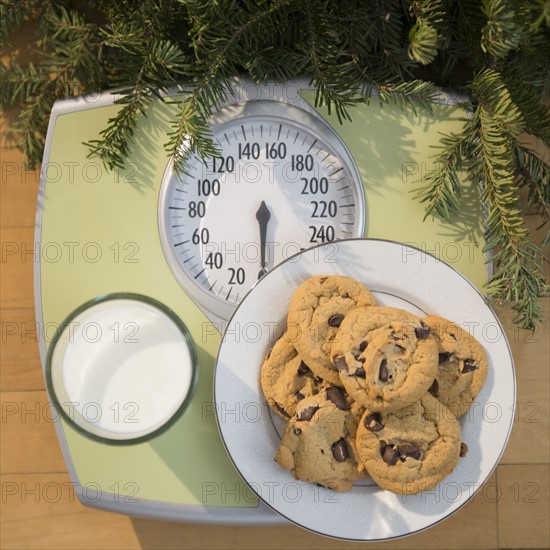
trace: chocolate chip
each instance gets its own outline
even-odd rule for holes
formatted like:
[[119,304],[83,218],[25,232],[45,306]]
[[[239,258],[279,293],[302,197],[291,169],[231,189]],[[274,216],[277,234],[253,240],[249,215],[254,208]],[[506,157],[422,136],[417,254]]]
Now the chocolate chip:
[[364,363],[365,363],[366,359],[367,358],[360,357],[359,354],[353,354],[354,358],[357,362]]
[[355,371],[355,372],[350,375],[355,377],[365,379],[366,377],[365,369],[362,367],[358,367]]
[[462,373],[466,373],[471,372],[478,369],[479,368],[475,360],[471,359],[465,359],[464,361],[464,365],[462,371]]
[[345,299],[349,298],[349,294],[347,292],[343,292],[345,293],[341,294],[341,298]]
[[346,373],[349,369],[349,368],[345,359],[345,356],[341,355],[343,356],[337,356],[333,361],[333,363],[336,368],[337,369],[341,371],[346,371]]
[[340,314],[336,314],[331,316],[328,320],[328,325],[332,327],[339,327],[344,319],[344,315]]
[[434,380],[428,391],[434,397],[438,397],[439,395],[439,385],[437,379],[434,379]]
[[294,428],[293,433],[294,431],[294,434],[298,436],[299,435],[303,432],[302,431],[300,428]]
[[415,327],[414,332],[415,330],[416,337],[421,340],[427,338],[430,333],[430,329],[426,324],[421,321],[420,322],[420,327]]
[[460,457],[464,457],[466,456],[469,449],[467,444],[463,442],[461,443],[460,452]]
[[325,283],[328,278],[329,277],[321,277],[320,280],[320,284],[321,284]]
[[393,445],[386,445],[382,450],[382,457],[384,461],[389,465],[395,465],[397,461],[400,457],[400,453],[397,450]]
[[379,376],[379,380],[382,382],[387,382],[389,378],[389,375],[387,367],[387,360],[383,359],[380,365]]
[[394,346],[402,351],[402,352],[406,350],[407,349],[403,346],[399,344],[395,344]]
[[421,452],[417,445],[410,443],[405,443],[397,446],[397,450],[403,460],[407,457],[410,457],[417,460],[421,457]]
[[344,438],[341,439],[334,443],[333,443],[331,447],[332,453],[336,461],[343,462],[349,458],[349,452],[347,444]]
[[288,418],[290,418],[290,415],[286,412],[282,406],[275,402],[274,404],[274,408],[278,410],[282,415]]
[[316,386],[317,386],[323,383],[323,379],[317,376],[314,376],[313,381]]
[[367,429],[372,432],[378,432],[385,428],[383,424],[382,424],[380,415],[377,413],[373,413],[365,416],[364,424]]
[[324,449],[320,449],[321,454],[325,455],[323,454],[325,454]]
[[350,408],[347,404],[346,399],[344,393],[340,388],[334,386],[330,386],[332,387],[327,388],[326,393],[327,397],[338,409],[343,410],[347,410]]
[[438,360],[439,364],[445,363],[445,362],[449,361],[450,358],[452,354],[451,352],[442,352],[444,353],[439,353],[439,358]]
[[297,374],[301,376],[306,375],[310,370],[303,360],[302,360],[297,370]]
[[319,408],[319,406],[311,406],[307,408],[302,410],[297,416],[297,420],[300,421],[310,421],[312,417],[313,417]]
[[304,399],[305,397],[301,392],[297,391],[295,394],[297,401],[300,401]]
[[362,352],[367,348],[368,344],[368,342],[366,341],[362,341],[359,346],[359,347],[360,352]]

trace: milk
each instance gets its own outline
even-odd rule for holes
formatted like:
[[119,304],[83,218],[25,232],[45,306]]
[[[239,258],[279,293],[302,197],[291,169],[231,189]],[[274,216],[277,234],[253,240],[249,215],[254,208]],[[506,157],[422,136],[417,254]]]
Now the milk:
[[64,331],[56,346],[52,358],[52,381],[55,393],[62,408],[78,425],[96,435],[113,439],[132,439],[149,434],[165,424],[181,407],[192,386],[194,369],[193,356],[187,341],[176,323],[161,310],[145,302],[131,299],[114,299],[94,305],[75,317]]

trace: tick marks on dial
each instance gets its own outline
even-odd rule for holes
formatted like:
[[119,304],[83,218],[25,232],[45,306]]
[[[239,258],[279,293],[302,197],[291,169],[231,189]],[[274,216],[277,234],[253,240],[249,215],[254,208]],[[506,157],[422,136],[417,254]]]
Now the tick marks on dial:
[[295,138],[293,142],[293,144],[295,144],[300,133],[301,132],[297,132]]
[[241,128],[243,136],[245,140],[246,142],[247,140],[247,138],[246,133],[244,127],[244,125],[241,125]]
[[342,166],[327,177],[329,177],[329,178],[333,176],[343,170],[343,166]]
[[172,210],[186,210],[186,208],[185,207],[181,207],[169,206],[169,209]]
[[230,287],[229,291],[225,299],[228,300],[231,294],[232,290],[233,287]]
[[189,192],[187,191],[179,188],[175,188],[175,191],[186,194]]
[[195,281],[206,269],[207,268],[203,268],[198,274],[194,276]]
[[230,142],[226,133],[224,133],[224,136],[228,144],[230,144]]
[[349,185],[345,185],[347,186],[344,186],[337,190],[338,191],[336,192],[341,191],[345,189],[349,188]]
[[277,138],[277,140],[280,140],[280,136],[282,129],[282,124],[280,124],[279,127]]
[[194,255],[183,261],[184,264],[188,262],[194,258],[196,257]]
[[315,140],[311,145],[307,151],[308,154],[315,145],[318,141],[316,138]]

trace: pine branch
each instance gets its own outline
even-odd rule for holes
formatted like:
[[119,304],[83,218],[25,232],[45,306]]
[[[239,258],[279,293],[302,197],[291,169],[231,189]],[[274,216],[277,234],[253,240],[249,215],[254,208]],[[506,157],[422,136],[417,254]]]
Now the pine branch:
[[321,106],[326,105],[329,115],[334,108],[338,120],[341,124],[345,120],[352,120],[347,109],[354,103],[353,96],[357,96],[357,90],[349,86],[349,81],[342,84],[334,82],[330,76],[332,68],[328,60],[332,57],[330,50],[330,42],[326,43],[320,32],[323,28],[323,24],[310,0],[304,0],[304,13],[308,38],[306,52],[309,67],[312,75],[310,83],[316,87],[315,98],[315,106]]
[[486,251],[493,250],[494,273],[487,286],[487,294],[511,304],[517,314],[514,321],[524,329],[534,330],[537,321],[542,320],[542,305],[539,300],[546,288],[542,268],[542,255],[540,250],[531,240],[519,207],[519,200],[515,183],[515,169],[513,141],[507,134],[503,123],[481,107],[479,111],[479,144],[475,151],[478,164],[470,172],[474,181],[478,181],[482,178],[483,187],[482,200],[486,209],[486,221],[485,225]]
[[[542,218],[542,222],[538,229],[550,223],[550,165],[545,162],[530,149],[516,142],[514,144],[514,155],[519,175],[518,179],[520,187],[528,187],[528,202],[529,206],[534,207],[536,211]],[[550,246],[550,228],[543,242],[543,248]]]
[[[242,48],[239,42],[242,36],[246,34],[251,28],[266,28],[264,21],[276,18],[278,12],[291,4],[291,0],[283,0],[274,3],[267,9],[260,11],[234,29],[225,32],[225,39],[217,41],[216,47],[202,64],[208,67],[191,93],[183,100],[177,117],[172,124],[173,130],[169,135],[169,140],[165,145],[173,160],[174,170],[181,172],[186,172],[186,163],[192,155],[197,154],[203,158],[219,155],[219,151],[211,139],[211,132],[207,123],[212,108],[220,102],[225,100],[231,89],[231,79],[227,76],[237,74],[237,68],[231,58],[232,54],[239,52]],[[203,27],[199,31],[195,37],[195,51],[199,51],[197,45],[204,38]]]
[[43,66],[30,63],[27,66],[23,67],[17,63],[12,63],[9,68],[0,62],[0,79],[2,82],[0,89],[0,104],[3,109],[7,109],[25,101],[39,93],[40,91],[49,80],[49,76],[44,70]]
[[468,158],[471,147],[471,122],[461,134],[450,134],[442,136],[438,147],[441,151],[434,159],[434,171],[428,174],[424,185],[413,190],[415,197],[422,203],[426,203],[424,220],[431,215],[436,215],[445,220],[449,220],[459,210],[462,187],[460,172]]
[[409,54],[410,58],[423,65],[427,65],[433,62],[438,53],[440,47],[444,42],[440,31],[445,30],[445,19],[446,13],[444,0],[414,0],[410,2],[410,10],[416,20],[409,34]]
[[502,78],[500,73],[490,68],[485,68],[478,73],[475,77],[471,87],[472,92],[479,104],[496,120],[502,123],[508,132],[517,135],[525,129],[525,121],[522,112],[513,100],[505,83]]
[[417,79],[395,84],[390,83],[384,84],[378,83],[377,87],[381,100],[387,102],[394,102],[400,105],[404,108],[409,108],[415,115],[417,112],[417,107],[431,112],[434,102],[437,100],[439,93],[433,83]]
[[482,32],[481,47],[488,55],[497,60],[502,59],[507,56],[509,52],[517,48],[524,35],[525,30],[523,25],[518,21],[515,7],[516,3],[511,0],[483,0],[483,10],[487,18],[487,22]]
[[549,212],[548,165],[516,141],[525,132],[550,146],[550,3],[546,0],[388,0],[327,2],[323,0],[148,0],[96,0],[91,3],[57,0],[1,0],[0,39],[4,45],[21,24],[33,20],[39,22],[40,37],[35,46],[41,61],[24,66],[13,61],[0,66],[2,107],[22,106],[18,125],[20,144],[30,162],[40,161],[49,111],[55,99],[115,87],[120,89],[119,112],[90,146],[109,166],[121,165],[129,153],[136,126],[153,99],[161,96],[165,88],[182,80],[194,88],[180,99],[167,146],[177,170],[184,170],[190,155],[213,156],[218,154],[208,126],[209,113],[227,97],[234,76],[245,75],[257,82],[274,79],[282,81],[307,76],[316,89],[316,106],[326,105],[342,122],[350,118],[354,104],[369,101],[376,90],[381,103],[394,102],[409,109],[430,108],[437,86],[452,86],[470,92],[472,116],[460,133],[442,136],[435,159],[437,168],[415,192],[427,213],[448,219],[456,212],[462,190],[462,172],[466,170],[475,184],[483,189],[481,200],[488,215],[486,228],[487,250],[494,254],[496,270],[488,289],[495,298],[512,301],[523,326],[533,326],[540,313],[536,299],[542,287],[539,250],[531,244],[517,202],[517,186],[529,188],[529,202],[548,224]]
[[428,23],[419,24],[411,29],[409,36],[410,45],[409,48],[409,53],[410,57],[419,63],[426,65],[430,64],[435,58],[438,52],[438,42],[439,36],[436,29],[435,29]]

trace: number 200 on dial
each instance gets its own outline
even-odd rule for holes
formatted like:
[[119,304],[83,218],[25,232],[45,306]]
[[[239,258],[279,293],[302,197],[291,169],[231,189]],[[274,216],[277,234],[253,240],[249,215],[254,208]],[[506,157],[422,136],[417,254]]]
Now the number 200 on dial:
[[249,104],[238,117],[227,111],[219,113],[212,124],[213,137],[221,156],[204,159],[194,155],[188,162],[186,174],[176,174],[169,165],[164,175],[159,204],[159,230],[165,256],[177,280],[196,302],[222,318],[228,318],[236,306],[256,281],[277,264],[303,249],[340,239],[362,236],[365,222],[364,192],[357,169],[347,149],[329,125],[302,109],[272,101],[257,101]]

